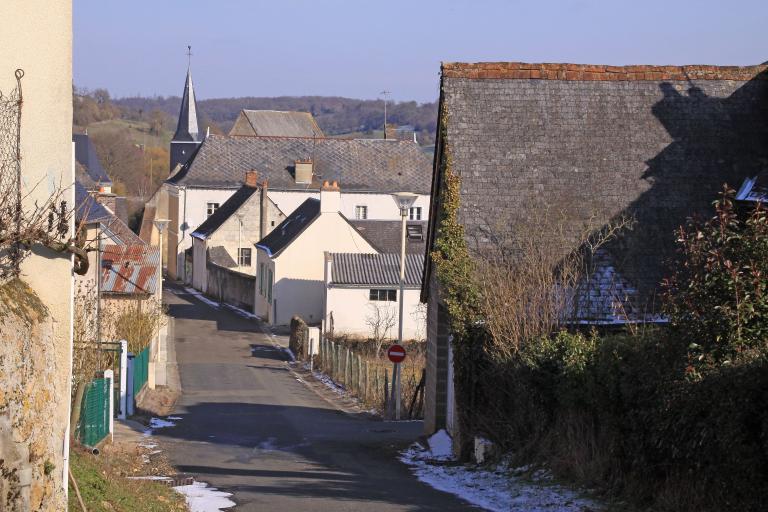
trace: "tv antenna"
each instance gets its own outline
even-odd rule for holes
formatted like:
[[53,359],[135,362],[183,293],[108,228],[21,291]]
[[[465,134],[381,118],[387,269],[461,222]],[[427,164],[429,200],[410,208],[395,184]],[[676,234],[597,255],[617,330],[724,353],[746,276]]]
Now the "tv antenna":
[[386,131],[387,125],[387,106],[388,98],[391,94],[391,92],[387,90],[380,91],[380,95],[383,96],[384,106],[384,138],[386,141],[387,137],[387,133]]

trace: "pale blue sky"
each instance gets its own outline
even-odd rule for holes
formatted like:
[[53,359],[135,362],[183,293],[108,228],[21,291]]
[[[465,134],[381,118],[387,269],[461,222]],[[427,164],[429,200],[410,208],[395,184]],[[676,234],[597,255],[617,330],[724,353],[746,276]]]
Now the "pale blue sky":
[[768,61],[768,0],[679,1],[671,0],[466,0],[369,1],[365,0],[134,0],[120,3],[111,0],[74,0],[74,78],[77,86],[108,88],[113,95],[181,95],[186,67],[186,44],[193,45],[193,75],[199,98],[248,96],[331,95],[373,99],[385,88],[398,100],[432,101],[437,98],[440,61],[492,61],[565,62],[605,64],[700,64],[745,65]]

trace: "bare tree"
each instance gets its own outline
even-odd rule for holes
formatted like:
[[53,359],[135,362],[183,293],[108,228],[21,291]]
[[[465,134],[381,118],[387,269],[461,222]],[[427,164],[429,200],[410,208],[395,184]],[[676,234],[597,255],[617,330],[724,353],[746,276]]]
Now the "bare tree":
[[365,320],[371,331],[371,338],[375,345],[376,352],[376,356],[379,357],[381,353],[381,349],[385,341],[392,338],[390,332],[397,323],[397,313],[396,308],[385,305],[370,303],[371,314],[367,316]]

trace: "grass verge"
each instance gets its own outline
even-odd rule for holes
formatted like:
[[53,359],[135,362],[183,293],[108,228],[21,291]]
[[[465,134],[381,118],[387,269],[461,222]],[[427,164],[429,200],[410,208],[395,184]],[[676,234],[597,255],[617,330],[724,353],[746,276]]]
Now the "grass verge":
[[[70,468],[76,480],[80,493],[89,512],[184,512],[188,511],[184,498],[170,487],[160,483],[148,480],[139,480],[126,478],[123,468],[130,464],[129,454],[114,453],[107,456],[95,456],[77,449],[73,449],[70,456]],[[68,511],[73,512],[82,511],[70,480]]]

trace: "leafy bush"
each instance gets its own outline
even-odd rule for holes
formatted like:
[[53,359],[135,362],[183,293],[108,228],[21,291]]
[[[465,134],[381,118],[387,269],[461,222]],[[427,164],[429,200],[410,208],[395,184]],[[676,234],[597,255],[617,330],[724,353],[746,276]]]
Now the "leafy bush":
[[695,374],[714,365],[730,364],[739,359],[754,357],[765,349],[768,338],[768,215],[759,205],[746,216],[738,214],[733,203],[733,191],[725,189],[720,200],[715,203],[716,215],[703,223],[694,219],[681,228],[677,240],[681,257],[672,276],[666,283],[666,311],[675,329],[675,336],[688,344],[691,354],[690,373]]

